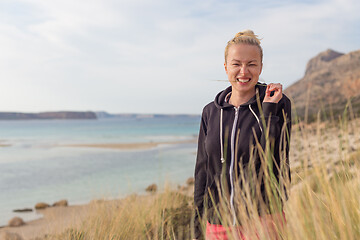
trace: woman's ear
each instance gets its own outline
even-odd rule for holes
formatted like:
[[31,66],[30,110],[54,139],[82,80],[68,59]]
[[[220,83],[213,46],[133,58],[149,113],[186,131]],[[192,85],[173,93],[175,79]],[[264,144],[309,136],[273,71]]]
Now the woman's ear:
[[228,74],[226,62],[224,62],[224,67],[226,74]]

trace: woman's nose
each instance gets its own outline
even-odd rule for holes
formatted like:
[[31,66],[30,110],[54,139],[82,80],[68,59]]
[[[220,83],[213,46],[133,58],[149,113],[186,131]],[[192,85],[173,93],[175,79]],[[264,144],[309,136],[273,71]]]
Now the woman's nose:
[[248,69],[246,65],[242,65],[241,67],[240,65],[240,73],[247,73],[248,71]]

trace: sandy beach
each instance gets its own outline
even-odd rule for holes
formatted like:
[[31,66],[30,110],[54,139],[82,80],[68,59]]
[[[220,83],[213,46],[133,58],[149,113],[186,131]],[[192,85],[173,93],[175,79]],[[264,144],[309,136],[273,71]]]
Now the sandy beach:
[[60,145],[58,146],[65,147],[72,147],[91,148],[103,148],[108,149],[129,150],[144,150],[154,148],[163,145],[183,144],[190,143],[195,143],[197,142],[197,138],[192,138],[194,139],[190,139],[181,141],[176,141],[156,142],[132,143],[96,143],[76,144],[66,144]]
[[[61,233],[70,227],[76,227],[80,225],[86,218],[88,211],[89,213],[90,204],[80,205],[64,207],[53,207],[42,210],[36,210],[44,216],[39,219],[26,222],[26,224],[22,226],[18,227],[4,227],[0,229],[0,233],[4,232],[15,233],[19,234],[24,240],[33,240],[37,238],[41,238],[45,236],[45,235]],[[18,215],[21,217],[21,214]]]
[[5,142],[7,141],[3,140],[0,140],[0,147],[8,147],[12,145]]

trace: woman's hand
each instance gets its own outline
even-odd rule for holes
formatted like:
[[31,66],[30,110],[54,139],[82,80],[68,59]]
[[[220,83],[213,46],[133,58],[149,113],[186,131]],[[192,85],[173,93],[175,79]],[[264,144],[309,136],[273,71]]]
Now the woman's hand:
[[[267,85],[267,87],[264,100],[262,101],[264,102],[268,102],[277,103],[281,100],[282,96],[282,85],[279,83],[271,83]],[[271,95],[270,97],[272,91],[273,93],[272,97]]]

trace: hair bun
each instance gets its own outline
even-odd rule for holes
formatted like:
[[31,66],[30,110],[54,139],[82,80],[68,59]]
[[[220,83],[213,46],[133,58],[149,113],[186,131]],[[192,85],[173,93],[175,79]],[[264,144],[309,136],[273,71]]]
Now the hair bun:
[[258,44],[260,45],[260,40],[257,35],[255,35],[253,31],[249,29],[245,29],[247,30],[242,30],[244,31],[239,32],[235,35],[234,39],[239,38],[244,38],[242,37],[250,38],[254,39],[257,43]]
[[248,29],[244,30],[236,34],[235,37],[245,36],[249,36],[254,37],[256,36],[252,30]]

